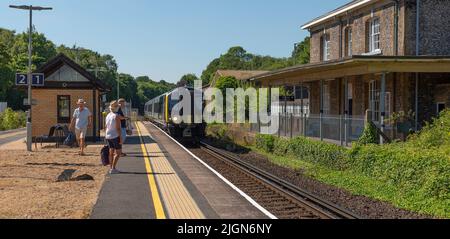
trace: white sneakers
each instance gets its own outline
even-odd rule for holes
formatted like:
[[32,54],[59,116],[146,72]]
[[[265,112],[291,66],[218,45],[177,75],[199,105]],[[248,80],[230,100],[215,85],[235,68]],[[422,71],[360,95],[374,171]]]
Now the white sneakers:
[[115,169],[111,169],[109,172],[111,175],[116,174],[120,174],[121,172],[119,170]]

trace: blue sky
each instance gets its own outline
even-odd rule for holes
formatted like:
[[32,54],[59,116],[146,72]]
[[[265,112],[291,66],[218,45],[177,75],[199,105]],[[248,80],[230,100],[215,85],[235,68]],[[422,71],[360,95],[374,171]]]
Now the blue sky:
[[112,54],[119,64],[119,71],[136,76],[147,75],[154,79],[175,82],[185,73],[194,73],[199,75],[210,61],[227,51],[229,47],[240,45],[250,52],[258,54],[285,57],[290,56],[294,43],[304,38],[308,33],[299,28],[302,24],[349,1],[350,0],[317,0],[311,1],[299,0],[204,0],[64,0],[0,0],[0,27],[15,30],[21,32],[27,29],[28,20],[26,12],[7,8],[11,4],[30,4],[55,7],[52,12],[35,12],[34,23],[38,31],[45,33],[47,37],[57,44],[76,45],[92,49],[104,54]]

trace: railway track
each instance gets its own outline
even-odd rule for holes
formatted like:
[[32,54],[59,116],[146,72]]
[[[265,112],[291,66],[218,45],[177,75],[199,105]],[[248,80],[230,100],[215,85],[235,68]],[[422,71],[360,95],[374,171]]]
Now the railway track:
[[280,219],[360,219],[359,216],[348,210],[325,200],[286,181],[249,163],[242,160],[235,154],[212,146],[205,142],[201,141],[193,146],[191,142],[179,142],[185,146],[194,154],[199,157],[210,166],[220,173],[226,178],[252,198],[267,210]]
[[[204,142],[200,142],[200,148],[193,150],[206,161],[214,168],[220,172],[234,184],[249,195],[262,206],[281,219],[359,219],[359,216],[339,206],[318,197],[280,178],[258,168],[242,160],[236,155],[227,151],[216,148]],[[201,152],[211,156],[206,158]]]

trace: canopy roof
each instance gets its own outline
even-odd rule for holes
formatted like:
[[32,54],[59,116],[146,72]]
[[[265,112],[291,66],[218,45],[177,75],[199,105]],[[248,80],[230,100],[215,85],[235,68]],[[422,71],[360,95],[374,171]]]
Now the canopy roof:
[[258,75],[247,79],[249,81],[263,81],[282,80],[299,79],[309,81],[324,79],[339,78],[349,76],[387,72],[405,72],[434,73],[450,73],[450,56],[353,56],[353,57],[337,60],[310,64],[300,65],[270,72]]

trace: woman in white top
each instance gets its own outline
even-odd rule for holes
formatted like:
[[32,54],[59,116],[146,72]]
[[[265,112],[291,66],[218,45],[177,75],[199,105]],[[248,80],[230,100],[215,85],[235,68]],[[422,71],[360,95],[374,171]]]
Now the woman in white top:
[[121,125],[120,120],[117,114],[118,108],[119,110],[119,105],[117,101],[110,102],[110,112],[107,116],[105,121],[106,123],[106,139],[108,143],[109,148],[110,148],[109,152],[109,156],[111,163],[111,167],[110,174],[117,174],[121,172],[116,169],[117,164],[122,153],[122,141],[120,136],[121,134]]

